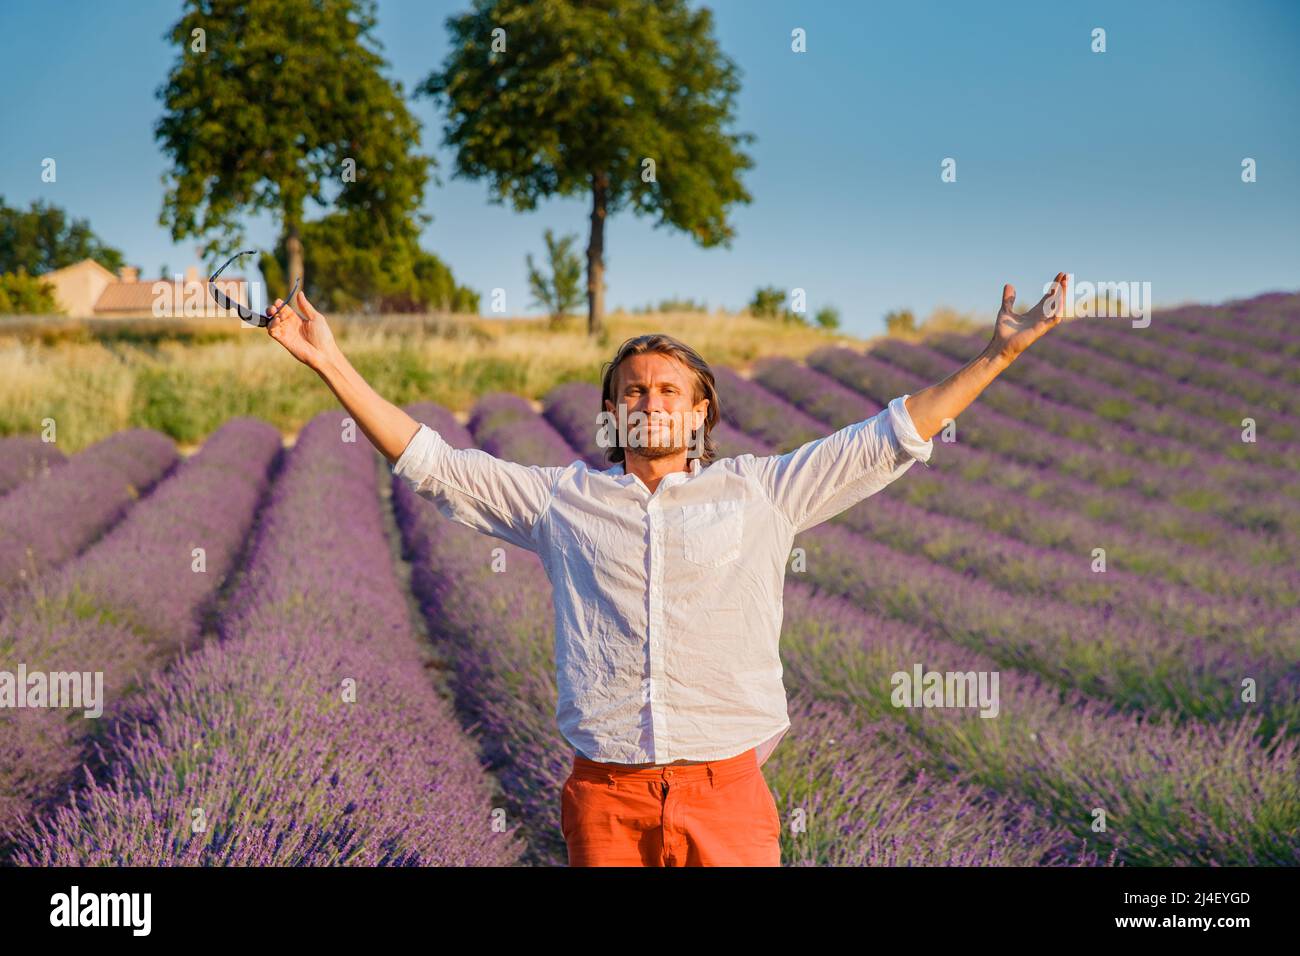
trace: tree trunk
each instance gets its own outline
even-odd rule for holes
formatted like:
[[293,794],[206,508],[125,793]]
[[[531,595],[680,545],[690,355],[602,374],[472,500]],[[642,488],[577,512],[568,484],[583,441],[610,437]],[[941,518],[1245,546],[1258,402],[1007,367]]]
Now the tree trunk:
[[267,290],[267,302],[269,306],[276,297],[287,295],[297,279],[303,277],[302,291],[307,292],[304,273],[304,252],[300,234],[300,229],[302,220],[303,198],[298,192],[297,183],[280,183],[281,210],[283,238],[286,260],[283,264],[285,271],[283,279],[284,288]]
[[602,172],[593,175],[593,203],[591,215],[590,238],[587,250],[588,262],[588,332],[590,337],[596,337],[604,331],[604,265],[603,260],[604,238],[608,184],[608,175]]
[[297,279],[304,275],[303,247],[296,224],[290,224],[286,230],[285,244],[287,256],[287,270],[285,278],[287,286],[284,290],[270,290],[277,296],[287,294]]

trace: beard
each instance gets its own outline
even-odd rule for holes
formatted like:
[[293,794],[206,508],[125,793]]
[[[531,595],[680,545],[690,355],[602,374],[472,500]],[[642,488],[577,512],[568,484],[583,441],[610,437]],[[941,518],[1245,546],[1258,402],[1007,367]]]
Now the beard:
[[689,457],[696,442],[693,435],[686,434],[684,427],[674,428],[672,422],[665,422],[661,428],[647,427],[639,431],[633,430],[629,435],[630,443],[623,448],[625,456],[635,456],[645,460],[655,460],[685,453]]

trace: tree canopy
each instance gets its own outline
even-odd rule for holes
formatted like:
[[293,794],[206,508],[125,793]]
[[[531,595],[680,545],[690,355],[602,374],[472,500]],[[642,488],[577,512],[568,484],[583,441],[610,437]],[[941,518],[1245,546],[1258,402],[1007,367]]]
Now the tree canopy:
[[447,104],[444,142],[456,150],[456,175],[488,179],[495,202],[511,201],[517,211],[533,210],[543,196],[587,194],[592,196],[587,283],[589,332],[598,334],[602,325],[604,224],[606,216],[625,208],[657,218],[657,224],[684,230],[702,246],[728,245],[735,234],[725,215],[730,204],[751,201],[738,176],[754,163],[738,148],[753,136],[727,132],[739,86],[738,67],[718,50],[709,9],[691,10],[683,0],[475,0],[472,11],[447,19],[451,50],[441,70],[430,74],[416,90]]
[[27,210],[7,205],[0,195],[0,273],[15,273],[22,271],[33,276],[55,270],[89,258],[115,272],[125,263],[122,252],[102,242],[94,233],[86,219],[70,219],[65,211],[42,200],[33,201]]
[[166,191],[160,222],[170,228],[174,239],[219,234],[223,252],[237,248],[243,237],[239,216],[268,210],[277,216],[289,273],[303,273],[301,239],[307,203],[347,213],[348,231],[353,243],[376,246],[412,237],[431,160],[412,151],[419,146],[419,127],[405,105],[400,85],[382,75],[386,64],[371,33],[375,25],[374,0],[185,0],[183,14],[167,34],[180,51],[166,83],[157,92],[165,107],[154,133],[173,165],[164,179]]
[[[414,237],[404,237],[376,245],[357,245],[352,238],[352,230],[346,214],[336,212],[304,224],[302,235],[307,275],[313,275],[316,292],[314,302],[320,309],[344,312],[385,313],[438,310],[473,314],[479,310],[479,294],[456,283],[449,267],[436,256],[420,248]],[[285,256],[283,239],[272,256],[264,256],[260,264],[270,296],[283,295],[289,287],[279,264]]]

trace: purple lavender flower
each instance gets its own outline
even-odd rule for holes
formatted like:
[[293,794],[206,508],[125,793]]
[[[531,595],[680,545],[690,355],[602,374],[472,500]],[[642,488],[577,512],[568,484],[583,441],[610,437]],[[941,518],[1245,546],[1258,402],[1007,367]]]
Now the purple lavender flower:
[[367,442],[343,442],[342,413],[319,414],[303,429],[272,489],[246,564],[219,622],[220,637],[183,656],[169,672],[154,674],[123,716],[107,727],[97,763],[84,768],[84,781],[65,803],[24,830],[12,859],[19,864],[270,865],[501,865],[519,859],[518,824],[494,827],[491,784],[481,770],[475,749],[430,681],[395,571],[376,488],[376,456]]
[[[9,609],[0,625],[0,668],[12,672],[22,663],[29,671],[103,673],[104,715],[99,721],[107,722],[117,711],[120,700],[155,666],[162,666],[200,636],[203,618],[242,548],[271,466],[282,445],[277,429],[253,419],[234,419],[226,423],[193,455],[131,508],[124,519],[90,548],[45,577]],[[0,710],[0,749],[7,757],[0,765],[0,832],[70,781],[96,724],[80,715],[70,720],[66,711],[52,708],[8,709]]]
[[21,485],[0,500],[0,607],[4,590],[20,583],[31,584],[37,574],[68,560],[119,520],[135,500],[174,466],[179,458],[173,442],[161,433],[144,429],[132,429],[116,433],[74,455],[66,465],[54,469],[47,477]]
[[66,463],[67,459],[59,448],[52,442],[41,441],[38,437],[29,435],[0,437],[0,498],[24,482],[48,476],[51,471]]

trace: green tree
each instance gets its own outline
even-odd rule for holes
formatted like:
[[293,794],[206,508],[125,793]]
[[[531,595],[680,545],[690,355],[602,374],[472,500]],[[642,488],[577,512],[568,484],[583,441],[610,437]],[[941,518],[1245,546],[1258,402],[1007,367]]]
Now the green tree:
[[729,244],[735,233],[725,216],[730,204],[751,201],[738,176],[754,163],[737,148],[754,137],[728,133],[739,83],[737,67],[721,53],[712,34],[713,18],[709,9],[690,10],[684,0],[474,0],[472,11],[447,19],[451,50],[440,72],[431,73],[416,90],[447,104],[444,144],[455,148],[457,175],[488,179],[494,202],[511,201],[517,211],[533,210],[540,198],[556,195],[591,195],[587,266],[588,332],[597,336],[603,332],[605,221],[611,215],[627,207],[684,231],[704,247]]
[[[185,0],[184,12],[167,36],[182,51],[158,95],[165,107],[154,133],[173,164],[164,181],[167,187],[160,223],[171,228],[173,239],[219,233],[225,248],[206,247],[206,256],[237,247],[243,238],[237,215],[268,210],[277,216],[287,272],[321,294],[304,269],[302,242],[307,201],[349,213],[349,233],[362,246],[409,238],[419,230],[411,217],[420,205],[431,159],[411,152],[419,143],[419,128],[404,102],[400,85],[381,75],[386,64],[371,33],[375,25],[373,0]],[[204,30],[200,49],[194,34]]]
[[69,219],[64,210],[40,200],[32,202],[29,210],[8,206],[0,195],[0,273],[16,273],[21,270],[33,277],[90,258],[114,272],[124,264],[123,253],[103,243],[93,232],[86,219]]
[[776,318],[782,314],[782,305],[785,299],[785,292],[777,286],[759,287],[748,305],[749,312],[755,317],[764,318]]
[[887,333],[892,336],[904,336],[914,334],[916,330],[915,317],[911,310],[906,309],[887,312],[884,318]]
[[840,324],[840,315],[838,309],[832,306],[825,306],[816,313],[815,318],[815,322],[821,327],[828,330],[832,330],[838,328]]
[[[384,313],[425,311],[478,312],[479,294],[456,284],[450,270],[438,257],[421,249],[412,235],[377,245],[360,246],[352,239],[353,231],[348,214],[335,212],[304,224],[302,234],[306,268],[319,290],[314,303],[321,309],[341,312]],[[280,263],[286,254],[283,239],[273,255],[263,254],[260,265],[269,295],[283,294],[288,289]]]
[[583,297],[581,286],[582,264],[578,255],[571,249],[578,235],[567,235],[561,238],[556,238],[550,228],[545,230],[544,239],[547,249],[547,264],[551,274],[545,274],[535,265],[531,253],[526,256],[529,286],[533,296],[532,303],[544,307],[550,316],[552,328],[557,328],[563,317],[581,305]]
[[0,315],[33,314],[56,314],[60,311],[54,298],[52,286],[37,276],[29,276],[25,269],[19,268],[16,272],[0,274]]

